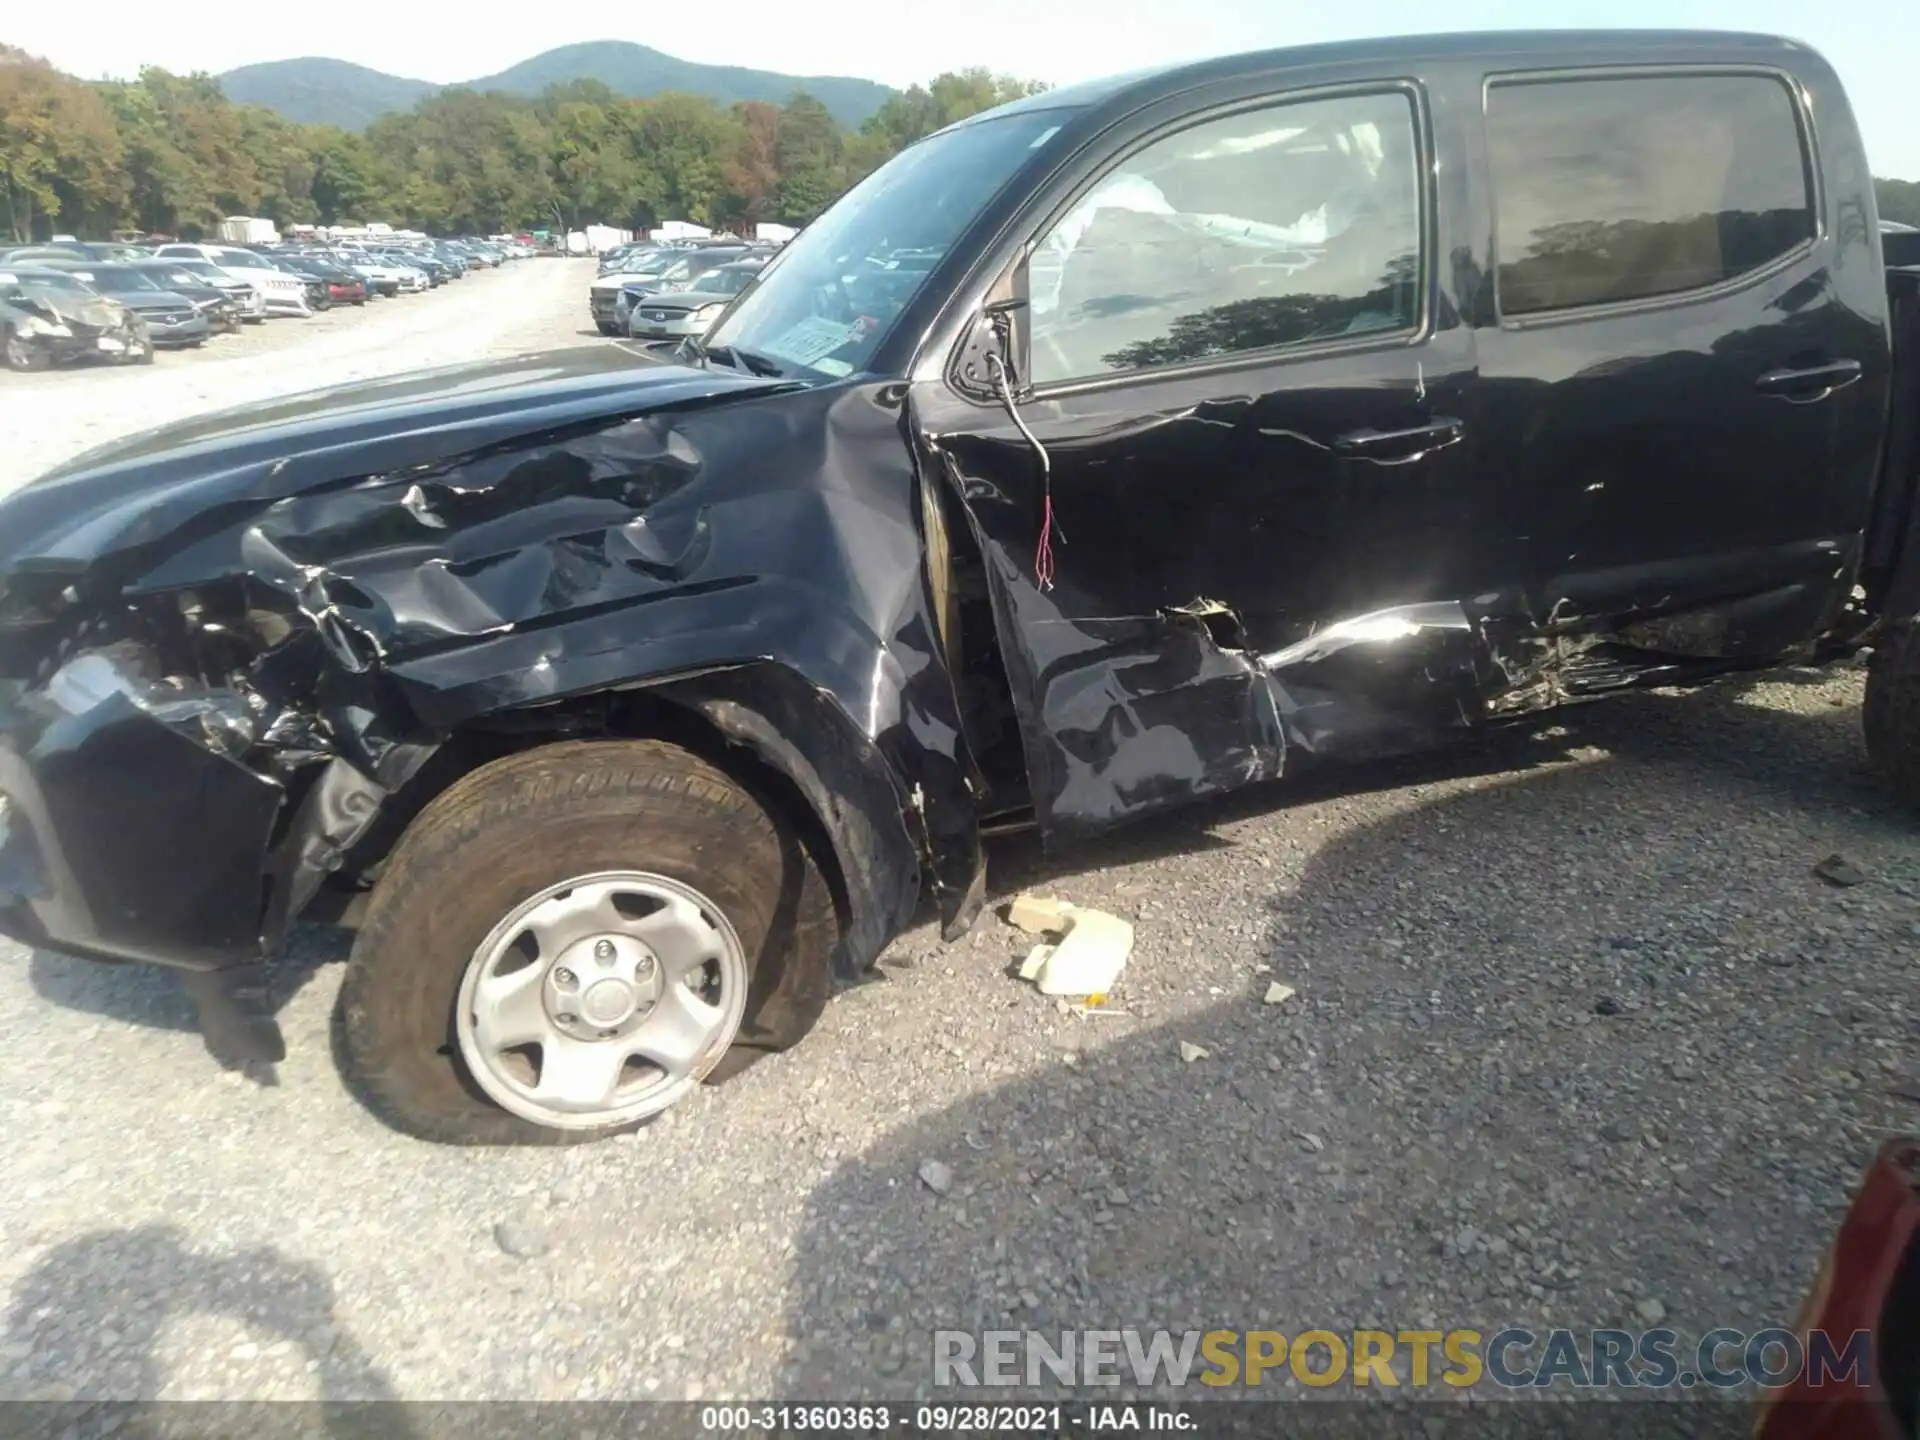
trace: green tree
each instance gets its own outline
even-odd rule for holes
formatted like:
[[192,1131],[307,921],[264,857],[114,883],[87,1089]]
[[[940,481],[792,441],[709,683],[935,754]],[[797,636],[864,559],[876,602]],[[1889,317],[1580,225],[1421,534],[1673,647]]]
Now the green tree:
[[803,225],[823,212],[846,186],[844,132],[819,100],[803,92],[795,95],[781,111],[776,144],[776,161],[780,179],[774,193],[774,207],[781,221]]
[[93,91],[40,60],[12,47],[0,46],[0,203],[4,204],[8,232],[15,240],[32,238],[37,218],[50,223],[64,216],[77,225],[112,219],[123,201],[124,189],[119,173],[124,154],[112,118]]
[[147,68],[133,81],[80,82],[19,51],[0,46],[0,220],[14,237],[44,234],[55,224],[98,232],[130,224],[149,232],[199,237],[233,214],[263,214],[280,224],[379,220],[445,232],[601,221],[643,228],[671,218],[742,227],[770,218],[805,224],[831,204],[850,182],[937,128],[1040,87],[981,69],[947,72],[897,95],[851,136],[815,98],[799,93],[784,108],[753,101],[722,108],[707,98],[674,94],[623,100],[597,80],[571,80],[530,98],[450,87],[353,135],[328,126],[293,124],[265,108],[232,105],[209,76]]

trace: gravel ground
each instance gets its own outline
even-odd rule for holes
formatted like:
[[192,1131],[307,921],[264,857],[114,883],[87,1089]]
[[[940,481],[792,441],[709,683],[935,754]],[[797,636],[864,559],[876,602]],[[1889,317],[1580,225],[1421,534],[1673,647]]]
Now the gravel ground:
[[[302,929],[276,974],[291,1055],[268,1085],[217,1068],[171,975],[9,950],[0,967],[0,1119],[11,1153],[0,1205],[0,1398],[899,1398],[926,1391],[933,1328],[1060,1327],[1642,1326],[1657,1314],[1685,1332],[1790,1322],[1858,1175],[1882,1136],[1915,1115],[1887,1094],[1920,1036],[1920,855],[1915,826],[1873,787],[1858,740],[1859,672],[1851,669],[1586,707],[1553,726],[1418,761],[1285,782],[1046,859],[1024,840],[995,849],[995,892],[1034,886],[1134,918],[1139,942],[1108,1017],[1081,1018],[1006,975],[1024,940],[989,914],[955,947],[920,929],[891,947],[878,980],[836,1000],[814,1037],[631,1138],[569,1153],[430,1148],[385,1130],[343,1090],[327,1038],[346,937]],[[570,341],[582,325],[585,266],[536,261],[305,335],[266,333],[258,357],[0,385],[35,464],[198,403],[409,364]],[[1811,873],[1833,851],[1866,876],[1843,890]],[[953,1171],[944,1195],[918,1178],[928,1159]],[[1279,1006],[1261,1000],[1276,979],[1299,993]]]

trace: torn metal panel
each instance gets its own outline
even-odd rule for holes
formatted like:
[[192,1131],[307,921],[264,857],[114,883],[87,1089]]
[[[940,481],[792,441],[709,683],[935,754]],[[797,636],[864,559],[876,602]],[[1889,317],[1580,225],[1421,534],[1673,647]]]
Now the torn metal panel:
[[1213,629],[1222,616],[1170,611],[1161,615],[1072,620],[1005,553],[993,552],[990,562],[1005,659],[1021,719],[1035,809],[1050,834],[1098,831],[1142,813],[1279,775],[1285,744],[1270,688],[1251,656],[1218,645]]
[[1486,639],[1458,601],[1392,606],[1336,621],[1293,644],[1262,657],[1258,664],[1271,685],[1288,743],[1313,757],[1380,755],[1425,745],[1481,719],[1489,669]]

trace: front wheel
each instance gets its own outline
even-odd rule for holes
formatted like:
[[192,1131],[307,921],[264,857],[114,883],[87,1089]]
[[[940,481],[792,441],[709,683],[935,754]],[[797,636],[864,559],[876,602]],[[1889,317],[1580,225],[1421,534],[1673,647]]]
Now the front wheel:
[[8,369],[18,372],[26,372],[47,369],[51,364],[51,357],[47,352],[32,345],[16,331],[9,328],[4,333],[4,339],[0,343],[0,352]]
[[1870,758],[1898,799],[1920,809],[1920,619],[1909,619],[1893,628],[1873,652],[1867,676],[1862,714],[1866,744]]
[[424,1139],[463,1144],[562,1144],[593,1140],[636,1126],[682,1100],[739,1046],[747,1053],[787,1047],[807,1033],[825,1005],[836,922],[829,890],[802,841],[735,779],[685,751],[656,741],[558,743],[484,766],[435,799],[402,838],[372,899],[342,987],[341,1031],[349,1079],[375,1110],[399,1128]]
[[623,333],[620,327],[610,321],[596,321],[597,329],[601,335],[611,337],[619,337]]

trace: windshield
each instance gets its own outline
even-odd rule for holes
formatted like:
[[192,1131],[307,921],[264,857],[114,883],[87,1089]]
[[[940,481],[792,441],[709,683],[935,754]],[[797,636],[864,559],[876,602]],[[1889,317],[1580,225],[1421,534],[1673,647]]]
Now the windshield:
[[840,377],[864,368],[897,317],[922,286],[928,274],[987,203],[1058,132],[1064,110],[1029,110],[963,124],[910,147],[863,181],[789,243],[752,292],[736,305],[705,340],[709,352],[723,346],[773,360],[784,370]]
[[219,252],[218,263],[231,268],[272,268],[267,262],[252,252],[236,250],[224,250]]
[[67,292],[85,294],[93,293],[89,286],[72,275],[51,271],[23,271],[15,273],[14,277],[20,285],[30,291]]

